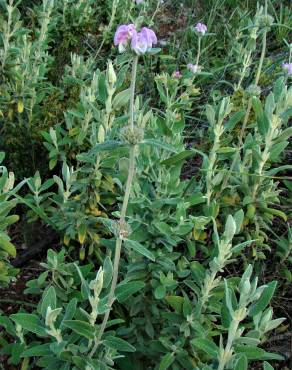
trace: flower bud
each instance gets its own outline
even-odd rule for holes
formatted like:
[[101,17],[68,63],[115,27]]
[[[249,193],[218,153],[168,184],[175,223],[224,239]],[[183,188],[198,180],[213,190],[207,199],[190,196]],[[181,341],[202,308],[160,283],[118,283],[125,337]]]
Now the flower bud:
[[115,73],[112,62],[110,61],[108,61],[108,70],[107,68],[108,80],[109,84],[111,87],[116,83],[117,79],[116,73]]
[[268,15],[262,15],[258,17],[258,22],[261,27],[271,27],[272,25],[274,20],[272,16]]
[[135,145],[139,143],[143,140],[144,134],[143,130],[140,128],[136,127],[126,126],[121,131],[121,138],[126,142],[132,145]]
[[246,92],[248,95],[252,97],[253,96],[259,96],[261,93],[261,88],[258,86],[254,84],[252,84],[247,87]]

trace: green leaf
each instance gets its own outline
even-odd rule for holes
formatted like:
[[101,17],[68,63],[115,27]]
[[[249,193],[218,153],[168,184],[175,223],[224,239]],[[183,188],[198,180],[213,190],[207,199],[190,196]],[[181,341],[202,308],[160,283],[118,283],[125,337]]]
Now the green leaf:
[[237,228],[237,226],[234,219],[230,214],[227,218],[227,221],[226,221],[224,234],[227,240],[230,241],[232,240],[236,232]]
[[136,348],[124,340],[120,338],[112,336],[107,336],[105,340],[103,341],[104,345],[110,348],[115,349],[122,352],[135,352],[136,350]]
[[287,215],[282,211],[277,209],[267,208],[261,208],[262,211],[269,214],[280,217],[286,222],[287,220]]
[[224,154],[233,153],[238,149],[231,147],[220,147],[217,151],[218,154]]
[[192,340],[191,339],[191,344],[195,346],[195,347],[209,355],[212,358],[216,358],[218,357],[219,349],[216,344],[212,341],[206,338],[196,338]]
[[155,258],[153,254],[146,248],[143,245],[136,241],[128,239],[125,239],[125,247],[128,248],[132,249],[138,253],[141,254],[149,259],[153,261],[155,261]]
[[156,80],[156,83],[157,89],[159,93],[160,98],[162,102],[167,103],[168,100],[166,95],[165,94],[164,89],[160,81],[158,80]]
[[56,307],[56,294],[55,289],[52,285],[49,289],[45,290],[42,296],[41,310],[41,314],[43,318],[46,318],[47,310],[50,305],[51,309],[55,309]]
[[235,213],[233,217],[236,224],[236,234],[238,234],[240,232],[244,218],[244,213],[242,209],[239,210]]
[[107,256],[104,261],[103,267],[104,273],[103,281],[104,279],[103,287],[106,288],[108,287],[111,281],[113,272],[113,266],[111,260],[109,256]]
[[123,282],[118,285],[116,289],[115,294],[119,302],[121,303],[125,301],[132,295],[140,291],[145,287],[145,283],[141,281],[133,281],[131,282],[127,282],[125,283]]
[[238,253],[242,250],[247,246],[251,244],[257,240],[249,240],[238,244],[231,249],[232,253]]
[[94,334],[95,330],[93,326],[92,326],[88,323],[84,321],[78,320],[67,320],[63,322],[63,325],[69,328],[75,332],[86,338],[90,340],[93,340],[94,338]]
[[196,193],[195,194],[188,197],[186,197],[185,201],[191,205],[189,206],[195,206],[193,205],[201,204],[206,202],[206,199],[204,195],[200,192]]
[[288,140],[292,135],[292,127],[289,127],[283,131],[274,141],[274,143],[280,143],[280,142]]
[[263,364],[263,370],[274,370],[273,366],[272,366],[267,362],[265,361]]
[[270,160],[274,162],[277,161],[281,153],[282,153],[289,143],[288,141],[283,141],[278,143],[273,146],[270,152]]
[[76,268],[82,283],[81,284],[81,289],[82,297],[87,300],[91,293],[90,294],[90,290],[88,282],[84,279],[81,269],[75,262],[74,264],[75,268]]
[[236,346],[235,348],[235,352],[239,354],[244,354],[247,358],[249,360],[284,360],[284,357],[280,355],[273,353],[269,353],[262,349],[257,347],[251,346]]
[[127,105],[130,99],[130,95],[131,93],[130,89],[125,89],[127,90],[122,91],[115,95],[115,96],[112,102],[112,105],[115,110],[117,110],[126,105]]
[[24,329],[28,331],[36,334],[40,336],[47,336],[47,334],[44,327],[42,327],[42,324],[37,315],[33,314],[22,313],[18,313],[16,314],[12,314],[10,317],[15,323],[19,325]]
[[248,364],[247,357],[245,355],[241,355],[236,362],[234,370],[247,370],[248,368]]
[[155,288],[154,293],[154,295],[156,299],[161,299],[165,297],[166,293],[166,289],[164,285],[159,285]]
[[139,144],[145,144],[157,147],[163,149],[167,151],[174,152],[174,153],[176,152],[176,148],[171,145],[158,140],[152,139],[145,139]]
[[160,163],[161,165],[170,166],[182,163],[185,159],[195,155],[195,153],[191,150],[186,150],[182,152],[174,155],[165,160],[164,160]]
[[2,163],[5,157],[5,152],[0,152],[0,165]]
[[21,357],[39,357],[52,355],[52,352],[50,348],[51,343],[47,343],[45,344],[37,345],[29,348],[22,353]]
[[7,238],[2,235],[0,235],[0,248],[4,250],[6,252],[13,257],[17,256],[16,255],[16,249],[14,245],[10,242],[8,236]]
[[258,301],[251,306],[249,312],[249,316],[253,317],[262,311],[267,307],[270,302],[270,301],[274,294],[277,285],[277,281],[273,281],[268,284],[267,285]]
[[260,100],[256,97],[253,97],[252,104],[253,104],[253,108],[255,113],[258,125],[258,128],[261,135],[264,136],[268,131],[270,126],[270,122],[266,114],[263,110],[262,104]]
[[243,110],[240,111],[235,113],[228,121],[225,126],[225,130],[231,131],[235,127],[237,123],[241,121],[245,115],[245,111]]
[[[124,142],[120,141],[111,140],[103,143],[98,144],[94,147],[88,152],[88,155],[94,155],[100,152],[105,151],[110,151],[114,150],[118,148],[126,145]],[[79,155],[77,155],[77,159],[82,158],[81,155],[83,155],[85,154],[81,154]]]
[[71,320],[72,320],[75,314],[77,305],[77,299],[75,298],[73,298],[68,304],[66,308],[66,309],[61,325],[62,326],[64,321]]
[[165,370],[169,368],[175,360],[174,353],[168,353],[163,356],[159,365],[159,370]]
[[267,170],[267,175],[269,176],[273,176],[279,172],[283,171],[290,170],[292,169],[292,165],[282,165],[284,166],[280,166],[272,169],[268,171]]
[[153,55],[158,54],[161,50],[161,48],[151,48],[147,50],[147,53],[151,55]]
[[179,296],[170,295],[165,298],[168,303],[175,311],[175,312],[179,313],[183,312],[182,311],[184,300],[184,298],[180,296]]

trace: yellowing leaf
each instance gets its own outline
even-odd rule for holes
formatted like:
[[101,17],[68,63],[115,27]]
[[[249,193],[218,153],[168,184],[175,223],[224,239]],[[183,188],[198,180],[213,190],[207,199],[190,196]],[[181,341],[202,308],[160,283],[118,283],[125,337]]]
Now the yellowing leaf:
[[179,296],[167,296],[165,298],[168,303],[177,313],[181,313],[182,311],[183,304],[184,300],[184,298]]
[[65,246],[68,246],[70,242],[70,236],[66,234],[65,236],[64,234],[63,242]]
[[24,105],[23,101],[19,100],[21,101],[18,101],[17,105],[17,109],[18,113],[23,113],[24,109]]

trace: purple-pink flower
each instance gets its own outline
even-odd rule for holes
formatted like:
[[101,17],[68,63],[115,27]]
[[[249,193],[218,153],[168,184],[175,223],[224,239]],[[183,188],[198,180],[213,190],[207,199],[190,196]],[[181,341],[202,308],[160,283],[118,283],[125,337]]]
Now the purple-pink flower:
[[198,65],[195,65],[190,63],[188,64],[187,65],[187,69],[191,71],[193,73],[195,73],[199,72],[200,69]]
[[198,23],[194,28],[194,29],[198,36],[204,36],[207,31],[207,27],[206,25],[202,23]]
[[292,75],[292,63],[283,63],[282,67],[285,72],[286,72],[288,76]]
[[132,37],[131,43],[131,47],[134,52],[139,55],[144,54],[147,50],[151,49],[153,45],[157,44],[157,38],[154,32],[150,29],[146,27],[143,27],[139,33],[134,33]]
[[131,43],[131,48],[136,54],[140,55],[146,53],[152,46],[157,44],[157,38],[154,32],[150,29],[146,27],[142,27],[141,31],[137,32],[134,24],[130,24],[128,25],[123,25],[119,26],[115,34],[114,39],[114,44],[119,46],[119,52],[124,52],[129,43]]
[[172,75],[173,78],[181,78],[182,77],[182,73],[179,71],[174,71]]
[[115,34],[114,39],[114,44],[119,47],[119,51],[122,52],[126,49],[127,46],[133,35],[137,33],[136,29],[134,24],[129,24],[127,25],[123,25],[119,26]]

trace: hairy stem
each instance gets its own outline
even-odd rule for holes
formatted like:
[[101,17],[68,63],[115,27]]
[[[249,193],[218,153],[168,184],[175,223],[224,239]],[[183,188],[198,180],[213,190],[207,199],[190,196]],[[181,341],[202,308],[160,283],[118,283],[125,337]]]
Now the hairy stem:
[[[127,180],[125,192],[120,215],[119,224],[119,233],[116,238],[115,253],[113,269],[113,276],[107,302],[107,310],[104,316],[99,332],[95,339],[93,347],[88,357],[93,357],[100,343],[108,321],[111,309],[115,299],[114,295],[117,284],[118,279],[119,267],[122,245],[125,233],[126,219],[126,214],[129,201],[132,184],[135,171],[135,159],[136,145],[131,145],[130,149],[129,158],[129,167]],[[133,130],[134,126],[134,108],[135,86],[138,57],[139,56],[135,56],[133,61],[132,72],[131,90],[130,107],[130,125]]]
[[138,56],[135,56],[133,62],[132,69],[131,84],[130,89],[131,93],[130,98],[130,109],[129,107],[130,113],[130,124],[132,131],[134,127],[134,106],[135,94],[136,78],[137,72]]
[[199,66],[199,62],[201,50],[201,37],[198,37],[198,48],[196,60],[196,64],[197,68]]
[[[250,97],[248,101],[248,104],[246,112],[242,126],[239,138],[237,150],[234,156],[230,169],[226,175],[226,176],[223,182],[220,190],[217,195],[217,198],[221,196],[222,192],[226,187],[228,183],[230,176],[233,171],[242,147],[244,134],[249,118],[252,106],[252,97]],[[257,71],[254,84],[258,86],[259,81],[263,65],[264,58],[266,53],[267,41],[267,28],[264,29],[262,47],[260,60]],[[267,17],[267,2],[266,0],[265,7],[265,14]]]

